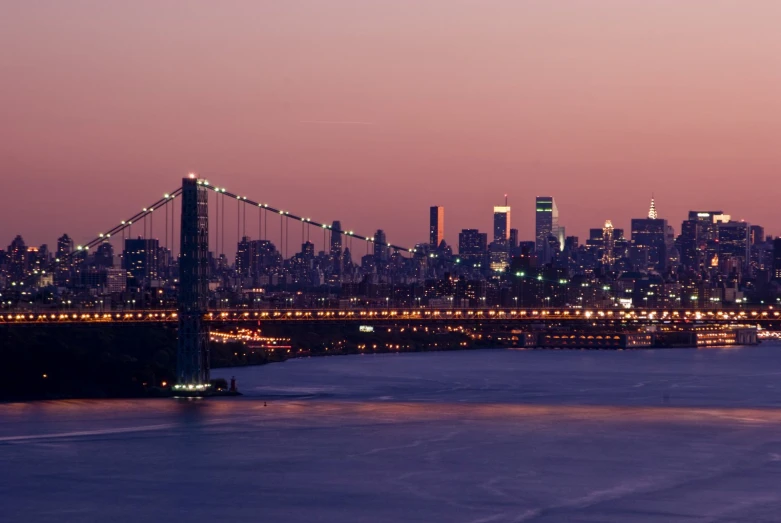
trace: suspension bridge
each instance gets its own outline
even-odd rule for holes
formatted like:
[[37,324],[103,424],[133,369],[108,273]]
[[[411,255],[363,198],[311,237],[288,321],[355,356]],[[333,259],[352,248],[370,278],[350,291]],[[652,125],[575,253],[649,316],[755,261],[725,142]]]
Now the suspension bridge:
[[57,258],[41,272],[50,271],[84,257],[99,245],[117,238],[130,239],[133,227],[143,227],[144,238],[154,235],[154,215],[164,212],[164,242],[173,251],[175,240],[175,205],[180,201],[179,253],[179,278],[176,310],[144,310],[101,312],[0,312],[0,324],[31,324],[42,325],[65,324],[166,323],[178,325],[177,366],[176,374],[179,388],[202,389],[208,385],[210,376],[209,357],[209,327],[220,324],[251,322],[287,323],[376,324],[406,322],[468,324],[473,323],[503,323],[508,325],[539,324],[599,324],[603,325],[707,322],[726,325],[745,324],[778,326],[781,322],[781,313],[771,308],[721,311],[689,309],[592,310],[569,308],[450,308],[322,309],[247,310],[243,309],[209,310],[210,193],[214,204],[212,216],[215,221],[214,251],[225,253],[225,212],[228,200],[237,202],[237,238],[246,237],[247,212],[250,208],[257,212],[258,237],[267,238],[272,215],[279,218],[279,239],[282,251],[287,254],[290,225],[301,224],[301,242],[309,242],[312,230],[323,230],[323,247],[326,252],[330,236],[337,235],[366,245],[369,252],[376,244],[400,254],[415,255],[416,248],[397,245],[311,219],[229,191],[193,174],[182,179],[182,185],[133,215],[78,246],[69,255]]
[[[182,185],[164,195],[128,218],[105,230],[87,242],[79,245],[69,254],[56,258],[50,266],[34,271],[32,278],[82,259],[99,246],[116,238],[131,239],[133,227],[143,227],[144,238],[154,237],[154,216],[164,213],[164,242],[173,249],[175,242],[175,222],[176,202],[180,202],[179,253],[179,278],[176,310],[164,310],[95,314],[0,313],[0,324],[22,324],[152,322],[174,322],[178,324],[177,377],[179,386],[187,388],[201,388],[209,382],[208,323],[230,319],[238,321],[255,320],[287,321],[304,318],[328,320],[345,317],[337,312],[329,311],[318,314],[301,313],[269,314],[246,314],[242,312],[212,312],[208,310],[210,233],[209,228],[209,194],[213,194],[216,237],[215,251],[225,253],[225,212],[228,200],[237,201],[237,237],[246,237],[247,211],[255,208],[258,218],[258,236],[267,238],[271,216],[279,216],[281,252],[288,253],[290,225],[300,223],[302,242],[309,241],[312,228],[323,231],[323,250],[333,235],[348,239],[352,247],[353,240],[365,243],[368,250],[381,240],[292,213],[230,191],[196,175],[191,174],[182,179]],[[381,245],[391,251],[412,254],[416,249],[386,242]]]

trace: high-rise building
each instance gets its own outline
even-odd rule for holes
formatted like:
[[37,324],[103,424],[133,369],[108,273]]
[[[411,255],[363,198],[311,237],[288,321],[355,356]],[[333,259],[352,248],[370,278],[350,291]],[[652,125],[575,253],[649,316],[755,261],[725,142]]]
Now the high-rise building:
[[653,269],[664,271],[666,267],[667,257],[667,247],[668,225],[666,220],[658,218],[654,200],[652,197],[648,218],[631,219],[631,242],[634,247],[647,249],[649,267],[645,267],[644,270]]
[[96,267],[100,267],[109,268],[114,267],[114,251],[113,246],[110,242],[106,241],[100,244],[97,249],[95,254],[94,263]]
[[57,241],[57,246],[56,255],[59,259],[69,255],[73,252],[74,248],[74,242],[67,234],[63,234]]
[[486,256],[487,250],[487,233],[481,233],[476,229],[463,229],[459,235],[459,256],[466,266],[474,266],[483,262]]
[[17,235],[7,249],[7,257],[9,261],[9,274],[11,278],[19,280],[25,277],[28,267],[28,260],[27,247],[21,235]]
[[519,239],[519,233],[518,229],[512,228],[511,230],[510,228],[509,243],[509,247],[511,250],[517,248]]
[[558,210],[554,198],[550,196],[537,196],[536,201],[535,226],[535,233],[536,251],[539,253],[543,251],[548,242],[548,237],[552,235],[558,238]]
[[159,252],[159,241],[156,239],[146,239],[140,237],[136,239],[126,239],[123,256],[124,269],[135,278],[149,280],[158,278],[159,264],[158,256]]
[[252,267],[255,256],[254,250],[253,248],[254,244],[249,237],[245,236],[238,242],[235,260],[236,273],[241,276],[248,277],[253,275]]
[[250,242],[249,251],[252,258],[250,264],[251,268],[250,272],[256,279],[262,274],[267,272],[271,268],[279,266],[282,262],[282,255],[277,250],[274,244],[268,240],[254,240]]
[[781,280],[781,237],[780,237],[773,240],[773,278],[776,280]]
[[430,209],[430,236],[429,245],[432,250],[437,249],[444,240],[444,212],[445,210],[443,206],[432,206]]
[[74,242],[67,234],[63,234],[57,241],[57,247],[55,255],[55,259],[62,261],[56,265],[55,274],[55,281],[61,285],[68,285],[71,280],[71,270],[74,264],[74,260],[67,260],[74,250]]
[[759,225],[750,225],[750,241],[751,245],[757,245],[765,242],[765,237],[764,228]]
[[614,250],[615,244],[614,228],[612,224],[611,220],[606,220],[605,224],[602,230],[603,251],[602,260],[603,264],[609,267],[615,262]]
[[494,228],[494,241],[503,243],[507,245],[509,241],[509,237],[511,226],[510,214],[511,208],[506,205],[504,206],[494,206],[494,216],[493,220]]
[[729,217],[725,215],[720,211],[690,211],[687,220],[682,223],[680,245],[681,265],[690,270],[699,270],[717,264],[719,222],[729,221]]
[[341,257],[342,249],[342,233],[341,224],[338,220],[332,222],[331,230],[330,243],[330,252],[333,257]]
[[497,272],[504,272],[509,266],[509,254],[506,242],[494,241],[489,246],[489,262],[491,270]]
[[730,221],[718,223],[718,258],[720,265],[731,259],[743,271],[748,271],[750,256],[750,224],[743,222]]
[[387,246],[387,242],[386,235],[382,229],[378,229],[374,236],[374,255],[375,263],[380,264],[388,261],[389,257],[389,250]]
[[341,224],[338,220],[333,222],[331,227],[330,248],[330,252],[333,263],[333,269],[335,274],[341,274],[342,258],[342,233]]
[[126,290],[127,272],[123,269],[110,267],[105,269],[106,275],[105,292],[109,294],[120,293]]

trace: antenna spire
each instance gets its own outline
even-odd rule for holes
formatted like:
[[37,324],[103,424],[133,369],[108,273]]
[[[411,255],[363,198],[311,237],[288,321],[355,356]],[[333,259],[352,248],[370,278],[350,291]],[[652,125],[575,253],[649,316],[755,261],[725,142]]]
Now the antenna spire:
[[655,206],[655,202],[654,198],[652,193],[652,195],[648,217],[650,219],[657,219],[657,212]]

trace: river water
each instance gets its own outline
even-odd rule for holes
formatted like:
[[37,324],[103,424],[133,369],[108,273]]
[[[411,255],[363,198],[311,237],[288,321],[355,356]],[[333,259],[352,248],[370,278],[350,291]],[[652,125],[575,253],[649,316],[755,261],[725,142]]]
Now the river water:
[[761,347],[623,351],[533,351],[497,350],[301,359],[261,367],[217,370],[216,377],[236,377],[244,397],[201,400],[83,400],[0,404],[0,521],[51,522],[71,521],[296,522],[427,522],[499,523],[508,522],[777,522],[781,514],[781,345],[765,343]]

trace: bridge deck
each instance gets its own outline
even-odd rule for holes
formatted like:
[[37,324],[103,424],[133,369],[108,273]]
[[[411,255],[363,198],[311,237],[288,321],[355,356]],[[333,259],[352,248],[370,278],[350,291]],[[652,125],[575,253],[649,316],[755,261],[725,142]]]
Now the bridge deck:
[[[740,323],[762,321],[781,321],[781,311],[769,309],[737,310],[704,310],[686,309],[664,310],[596,310],[574,309],[407,309],[335,310],[291,309],[287,310],[225,310],[208,312],[203,318],[205,322],[294,322],[298,321],[325,322],[450,321],[514,321],[525,322],[610,321],[633,322],[675,322],[702,321],[718,323]],[[0,313],[0,325],[4,324],[121,323],[158,323],[177,322],[178,312],[170,310],[141,310],[118,312],[34,312]]]

